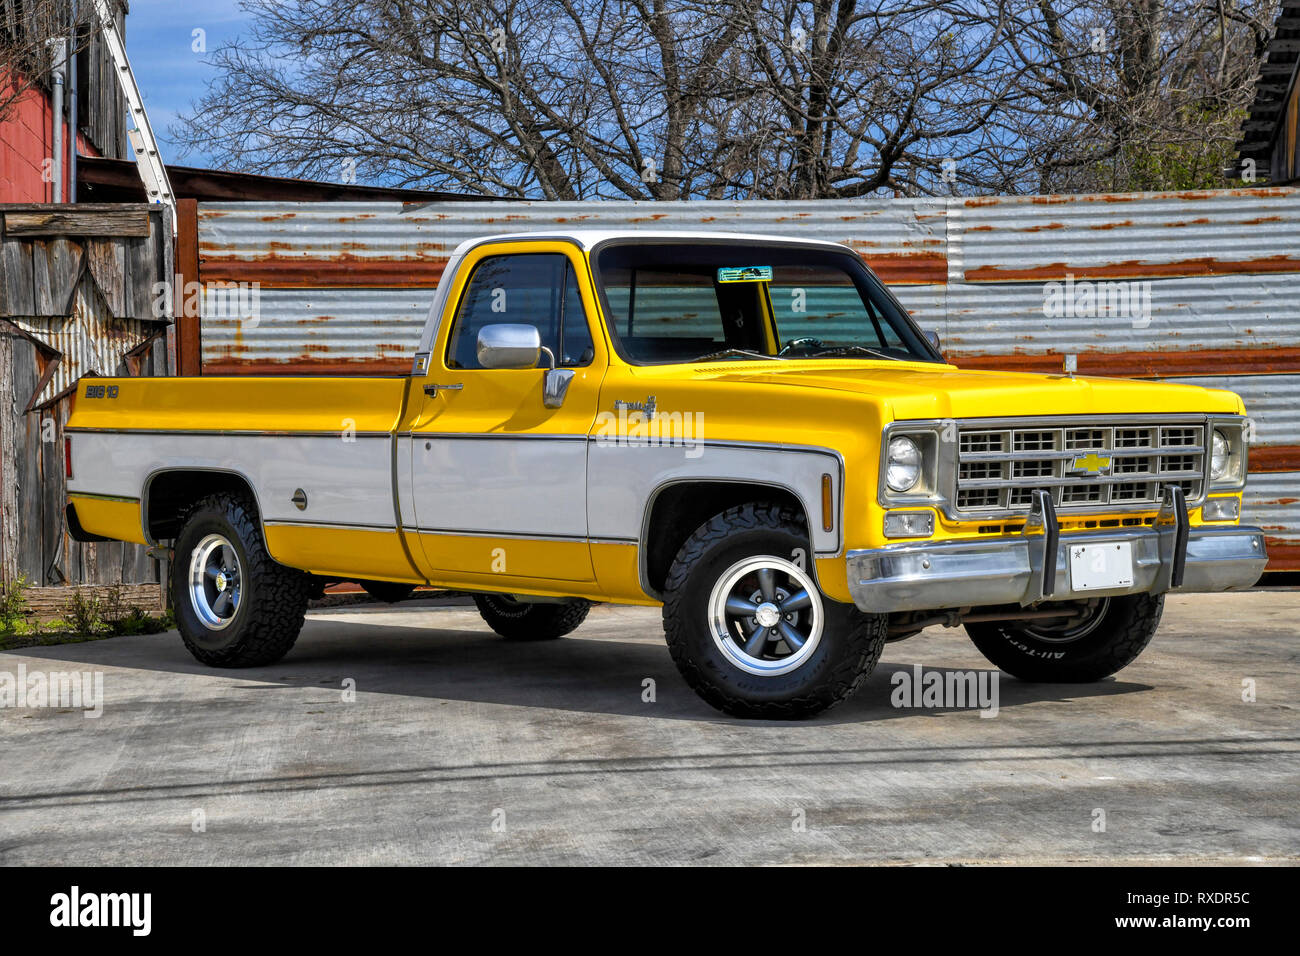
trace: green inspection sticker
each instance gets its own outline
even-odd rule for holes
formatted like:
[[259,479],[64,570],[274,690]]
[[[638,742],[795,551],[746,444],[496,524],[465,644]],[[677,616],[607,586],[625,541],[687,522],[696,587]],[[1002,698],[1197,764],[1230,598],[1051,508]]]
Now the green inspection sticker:
[[717,282],[722,283],[753,282],[770,282],[772,278],[772,266],[748,266],[746,267],[722,267],[717,270]]

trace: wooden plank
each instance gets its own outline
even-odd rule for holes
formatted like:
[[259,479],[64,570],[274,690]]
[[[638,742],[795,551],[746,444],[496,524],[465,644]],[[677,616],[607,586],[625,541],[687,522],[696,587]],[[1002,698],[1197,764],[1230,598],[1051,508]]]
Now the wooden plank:
[[13,362],[15,346],[22,341],[6,329],[0,329],[0,581],[7,583],[16,579],[19,572],[17,541],[18,536],[16,454],[16,419],[18,414]]
[[88,545],[77,542],[69,542],[68,560],[64,566],[71,583],[81,583],[85,581],[84,568],[84,550]]
[[111,314],[116,317],[125,317],[128,311],[125,295],[125,254],[121,243],[103,240],[89,240],[86,245],[87,266],[104,296],[105,302]]
[[96,544],[87,544],[82,547],[81,558],[81,571],[78,581],[85,584],[93,583],[96,579],[96,567],[99,553]]
[[33,286],[32,253],[30,244],[8,240],[0,244],[0,292],[3,296],[0,306],[0,316],[32,316],[36,314]]
[[45,353],[38,349],[37,358],[38,378],[24,411],[30,413],[41,400],[48,384],[55,374],[63,359],[63,355]]
[[67,316],[71,313],[73,290],[81,268],[82,252],[80,245],[66,239],[54,239],[46,241],[36,240],[31,243],[33,266],[34,316]]
[[148,212],[133,209],[92,211],[4,212],[3,219],[6,238],[70,237],[107,238],[148,237],[151,230]]
[[106,584],[114,584],[121,583],[121,577],[124,543],[119,541],[96,542],[95,547],[97,552],[96,571],[93,583]]
[[165,307],[155,304],[155,284],[161,280],[157,263],[157,252],[154,240],[150,237],[142,239],[126,239],[122,243],[125,264],[124,279],[126,287],[124,291],[125,313],[117,314],[119,318],[127,317],[145,320],[162,320],[166,318]]
[[[43,565],[40,457],[40,429],[38,415],[21,414],[16,422],[15,461],[18,525],[16,538],[19,570],[35,585],[46,584]],[[14,340],[14,377],[17,396],[32,395],[39,380],[38,358],[35,346],[25,340]]]
[[124,565],[122,571],[122,579],[124,583],[133,584],[156,582],[156,578],[153,572],[154,561],[148,555],[144,546],[136,544],[124,549]]
[[55,239],[48,244],[50,251],[49,268],[56,310],[55,315],[71,315],[75,287],[81,275],[84,257],[83,247],[79,243],[65,239]]
[[52,288],[49,264],[49,251],[44,241],[33,241],[31,245],[33,273],[33,282],[34,316],[50,316],[55,314],[54,297]]
[[63,567],[62,544],[64,520],[63,505],[65,498],[65,473],[63,465],[61,415],[59,408],[63,401],[51,408],[29,416],[37,421],[37,432],[40,444],[41,488],[41,533],[42,565],[46,581],[51,584],[67,583],[67,576]]

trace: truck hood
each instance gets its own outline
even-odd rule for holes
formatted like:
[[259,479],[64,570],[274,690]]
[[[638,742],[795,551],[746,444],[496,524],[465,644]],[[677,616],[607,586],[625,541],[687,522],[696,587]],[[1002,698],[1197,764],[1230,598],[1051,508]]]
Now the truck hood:
[[1240,399],[1232,392],[1195,386],[1112,378],[959,369],[951,365],[885,362],[823,363],[791,362],[775,369],[775,361],[727,369],[717,366],[695,370],[696,377],[758,385],[835,390],[871,398],[882,404],[886,420],[994,417],[1021,415],[1065,415],[1158,413],[1245,413]]

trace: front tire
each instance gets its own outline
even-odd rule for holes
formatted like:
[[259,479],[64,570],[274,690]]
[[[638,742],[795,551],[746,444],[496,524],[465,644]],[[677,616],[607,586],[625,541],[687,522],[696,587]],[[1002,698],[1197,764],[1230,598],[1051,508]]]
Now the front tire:
[[590,602],[579,599],[559,603],[547,602],[521,602],[507,595],[480,595],[473,596],[475,603],[484,621],[500,636],[512,641],[534,641],[555,639],[570,633],[583,623],[590,610]]
[[993,664],[1012,676],[1025,681],[1051,683],[1083,683],[1096,681],[1114,674],[1135,660],[1151,640],[1160,622],[1164,600],[1164,595],[1135,594],[1121,597],[1103,598],[1090,602],[1082,618],[1052,622],[985,622],[965,624],[967,632],[981,653]]
[[811,551],[804,525],[790,508],[759,503],[742,505],[718,515],[696,530],[677,553],[666,582],[663,618],[670,653],[685,681],[708,703],[727,714],[745,718],[798,719],[815,715],[850,697],[873,671],[886,641],[887,616],[867,614],[825,596],[804,566]]
[[186,515],[175,548],[170,588],[178,629],[187,648],[198,661],[213,667],[242,667],[265,666],[280,660],[294,645],[304,620],[310,587],[308,575],[277,563],[268,554],[255,508],[242,495],[216,494],[198,501]]

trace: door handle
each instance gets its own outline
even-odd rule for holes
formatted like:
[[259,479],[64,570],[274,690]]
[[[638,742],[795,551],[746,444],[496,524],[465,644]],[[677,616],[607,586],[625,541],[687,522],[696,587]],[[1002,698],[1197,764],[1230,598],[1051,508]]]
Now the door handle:
[[436,397],[439,390],[463,390],[463,383],[455,383],[453,384],[426,384],[422,387],[426,395]]

